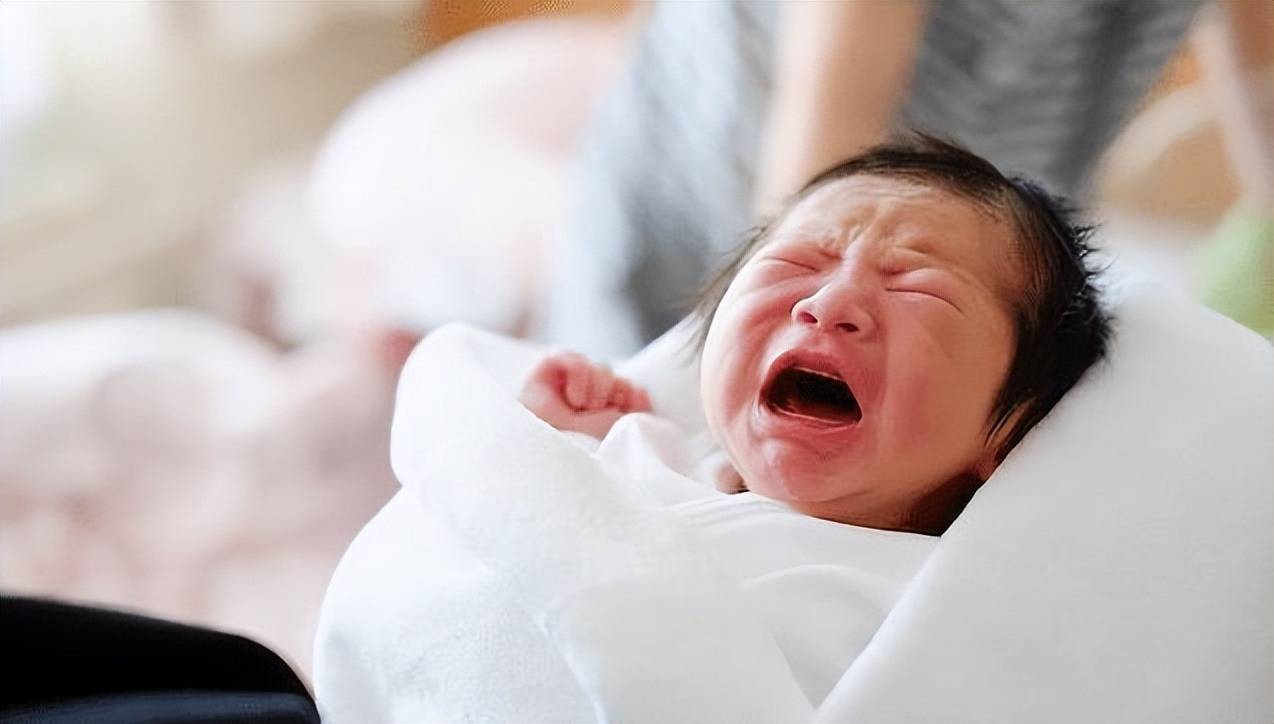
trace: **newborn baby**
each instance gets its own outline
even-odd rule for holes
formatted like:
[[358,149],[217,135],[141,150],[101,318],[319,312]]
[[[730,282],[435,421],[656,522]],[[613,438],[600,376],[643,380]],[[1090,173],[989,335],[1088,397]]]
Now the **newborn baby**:
[[[1029,182],[1004,176],[988,162],[962,149],[926,136],[871,149],[815,177],[773,221],[760,227],[710,288],[700,305],[701,392],[706,419],[732,470],[723,488],[752,491],[810,516],[865,527],[939,535],[1008,453],[1103,353],[1110,333],[1086,260],[1088,229],[1073,224],[1059,202]],[[577,354],[561,353],[543,359],[527,380],[520,401],[554,427],[602,438],[621,415],[652,410],[646,392]]]

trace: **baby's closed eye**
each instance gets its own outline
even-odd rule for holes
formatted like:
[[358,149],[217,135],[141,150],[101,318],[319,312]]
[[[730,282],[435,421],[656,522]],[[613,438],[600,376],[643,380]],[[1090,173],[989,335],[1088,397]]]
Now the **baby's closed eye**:
[[918,269],[890,274],[886,287],[886,291],[925,296],[944,303],[957,311],[963,311],[957,301],[959,294],[948,274],[940,270],[932,269]]
[[830,253],[820,248],[808,245],[789,245],[776,248],[767,252],[760,260],[773,269],[793,275],[809,273],[820,273],[827,270],[841,261],[840,255]]
[[797,257],[790,255],[784,255],[782,256],[767,256],[762,261],[769,262],[775,265],[793,269],[812,271],[817,271],[818,267],[810,260],[803,260]]

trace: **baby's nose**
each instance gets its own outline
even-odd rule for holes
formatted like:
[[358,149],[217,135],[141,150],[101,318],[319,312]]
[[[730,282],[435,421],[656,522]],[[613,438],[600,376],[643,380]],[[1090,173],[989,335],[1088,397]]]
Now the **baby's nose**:
[[799,324],[812,325],[824,330],[865,334],[874,329],[873,318],[868,310],[864,292],[854,280],[847,279],[833,281],[820,287],[816,292],[798,301],[792,308],[792,319]]

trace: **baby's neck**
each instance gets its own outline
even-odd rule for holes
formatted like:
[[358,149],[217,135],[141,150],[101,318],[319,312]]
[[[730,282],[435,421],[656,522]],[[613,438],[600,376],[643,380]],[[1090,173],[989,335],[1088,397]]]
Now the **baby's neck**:
[[984,481],[972,474],[964,474],[940,486],[919,499],[903,505],[885,505],[875,508],[863,506],[860,501],[837,501],[830,503],[805,505],[797,502],[786,501],[787,506],[804,514],[819,518],[861,527],[938,536],[944,533],[961,513]]

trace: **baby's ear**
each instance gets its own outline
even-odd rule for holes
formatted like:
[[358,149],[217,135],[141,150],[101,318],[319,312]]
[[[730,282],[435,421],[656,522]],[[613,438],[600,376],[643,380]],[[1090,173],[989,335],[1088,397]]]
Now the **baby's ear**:
[[980,480],[984,482],[988,480],[998,466],[1000,462],[997,452],[998,448],[988,443],[982,454],[975,463],[973,467],[973,474]]

